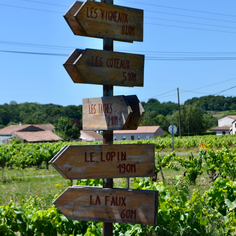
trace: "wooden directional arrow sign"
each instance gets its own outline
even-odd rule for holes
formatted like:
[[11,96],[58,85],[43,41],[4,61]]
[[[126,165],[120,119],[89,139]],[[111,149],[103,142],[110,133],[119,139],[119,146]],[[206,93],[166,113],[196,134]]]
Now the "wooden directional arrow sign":
[[66,189],[54,202],[55,206],[70,220],[92,221],[103,222],[129,223],[134,224],[142,224],[153,225],[157,224],[158,196],[158,191],[142,190],[133,190],[115,189],[92,187],[73,186]]
[[67,179],[82,179],[105,178],[113,178],[136,177],[151,177],[155,175],[155,166],[154,161],[155,159],[154,144],[141,144],[137,145],[133,144],[128,144],[126,145],[75,145],[65,146],[50,162],[55,169]]
[[137,129],[138,126],[144,113],[143,108],[136,95],[130,96],[115,96],[105,97],[91,98],[83,99],[83,130],[120,130],[124,129],[131,130]]
[[87,49],[83,51],[84,50],[75,49],[63,65],[74,82],[78,83],[99,84],[104,85],[129,86],[143,86],[144,74],[144,55],[133,54],[113,52],[108,51]]
[[134,41],[143,41],[143,10],[136,9],[109,4],[91,1],[88,0],[83,3],[79,2],[75,2],[72,6],[67,12],[64,17],[72,30],[76,35],[86,36],[100,38],[110,38],[115,40],[131,42]]

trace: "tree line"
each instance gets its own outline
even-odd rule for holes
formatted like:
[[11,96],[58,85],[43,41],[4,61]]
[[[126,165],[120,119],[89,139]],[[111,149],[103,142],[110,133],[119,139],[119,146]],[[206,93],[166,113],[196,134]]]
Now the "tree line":
[[[80,130],[82,127],[82,105],[72,105],[66,106],[51,104],[28,103],[28,102],[18,104],[16,101],[12,101],[8,104],[6,103],[0,106],[0,129],[11,124],[19,124],[20,122],[23,124],[39,124],[50,123],[56,126],[61,118],[69,118]],[[236,110],[236,97],[229,97],[208,95],[198,98],[194,97],[191,99],[186,100],[184,104],[180,106],[181,114],[181,127],[182,133],[196,133],[205,131],[217,125],[217,118],[211,115],[209,111],[213,111]],[[141,102],[143,107],[144,107],[145,113],[140,125],[150,126],[155,125],[160,126],[167,132],[169,125],[175,124],[173,125],[179,126],[179,121],[178,104],[173,102],[161,102],[156,99],[152,98],[145,102]]]
[[13,124],[19,124],[20,122],[23,124],[41,124],[50,123],[56,125],[61,117],[67,117],[71,119],[73,123],[77,123],[77,127],[81,126],[82,112],[82,105],[74,105],[64,106],[52,104],[48,104],[30,103],[27,102],[19,104],[15,101],[11,101],[8,105],[7,103],[0,105],[0,128]]
[[[158,125],[162,127],[167,132],[169,125],[175,125],[179,128],[179,117],[178,104],[171,102],[165,102],[161,103],[156,99],[151,99],[147,100],[147,104],[142,102],[145,112],[141,125],[145,125],[149,126],[154,125]],[[196,104],[185,104],[180,106],[181,128],[181,133],[193,133],[195,134],[206,131],[215,126],[217,126],[217,118],[211,115],[211,114],[204,110]]]
[[201,108],[202,110],[207,111],[221,111],[236,110],[236,97],[230,97],[209,95],[207,96],[203,96],[199,98],[195,97],[192,98],[185,101],[185,105],[194,105]]

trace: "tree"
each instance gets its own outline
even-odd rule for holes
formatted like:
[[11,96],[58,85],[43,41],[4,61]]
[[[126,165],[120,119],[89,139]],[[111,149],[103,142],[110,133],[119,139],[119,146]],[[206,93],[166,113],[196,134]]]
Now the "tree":
[[218,125],[218,120],[217,118],[212,116],[211,114],[207,113],[203,115],[203,118],[206,129],[209,129]]
[[[205,112],[200,108],[194,105],[184,105],[186,106],[181,106],[181,131],[184,133],[188,133],[188,129],[190,133],[196,133],[206,131],[207,127],[208,128],[204,121],[204,114]],[[171,124],[173,124],[179,127],[179,114],[177,110],[171,117]]]
[[55,130],[57,135],[61,137],[64,141],[67,140],[67,141],[70,140],[79,138],[80,133],[78,128],[77,128],[75,124],[73,125],[72,126],[72,121],[67,117],[60,117],[57,124],[56,123]]

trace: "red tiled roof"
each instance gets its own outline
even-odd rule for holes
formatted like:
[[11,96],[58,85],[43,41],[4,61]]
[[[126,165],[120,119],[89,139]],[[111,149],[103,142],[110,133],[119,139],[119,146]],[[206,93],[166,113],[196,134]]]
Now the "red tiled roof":
[[138,126],[137,130],[114,130],[113,133],[116,134],[132,133],[154,133],[159,129],[162,127],[158,126]]
[[231,126],[223,126],[221,127],[215,127],[210,130],[212,131],[229,131],[231,128]]
[[50,131],[54,130],[54,126],[51,124],[37,124],[32,126],[35,126],[42,129],[46,131]]
[[0,130],[0,134],[12,134],[10,133],[20,131],[22,130],[31,126],[32,126],[45,130],[52,131],[54,128],[54,126],[50,124],[27,124],[25,125],[11,125]]
[[227,117],[229,117],[235,120],[236,119],[236,115],[227,115]]
[[28,132],[13,132],[13,135],[16,135],[18,139],[24,140],[28,142],[42,142],[57,141],[61,141],[62,139],[57,135],[52,132],[47,130],[48,131],[44,131]]
[[94,131],[90,131],[80,130],[80,132],[82,132],[87,135],[91,137],[96,140],[97,139],[102,140],[103,138],[103,136],[99,134]]
[[226,117],[230,118],[234,120],[236,119],[236,115],[227,115],[219,119],[220,120],[227,118]]

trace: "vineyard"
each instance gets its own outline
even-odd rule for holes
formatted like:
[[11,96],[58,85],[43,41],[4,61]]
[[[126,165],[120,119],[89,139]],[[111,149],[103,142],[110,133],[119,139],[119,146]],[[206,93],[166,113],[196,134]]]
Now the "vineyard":
[[[176,152],[170,152],[172,145],[172,139],[167,137],[147,140],[114,142],[115,144],[134,143],[154,143],[156,148],[155,161],[155,175],[151,178],[131,178],[131,189],[159,190],[158,224],[154,226],[122,224],[113,224],[113,235],[125,236],[132,235],[161,235],[165,236],[172,235],[236,235],[236,151],[235,144],[236,136],[232,135],[225,136],[199,136],[179,138],[175,138],[175,146]],[[24,199],[19,194],[11,197],[12,201],[6,202],[0,199],[3,204],[0,208],[0,235],[23,235],[27,236],[40,235],[102,235],[102,222],[69,221],[52,205],[52,201],[71,183],[67,180],[63,180],[60,176],[46,177],[37,181],[36,178],[27,177],[28,170],[32,174],[41,170],[45,174],[50,173],[57,174],[48,164],[50,160],[64,145],[79,144],[87,145],[83,143],[60,143],[22,144],[0,145],[1,185],[5,192],[22,184],[40,186],[40,182],[46,181],[45,192],[34,195],[32,189],[28,190],[31,195]],[[92,186],[102,186],[102,180],[78,180],[73,184]],[[115,187],[125,188],[125,179],[115,179]],[[14,178],[8,176],[17,171],[25,173],[23,177]],[[208,150],[198,149],[201,141],[207,146]],[[187,155],[177,154],[178,150],[185,151]],[[48,192],[55,187],[55,193]],[[102,144],[95,142],[91,144]]]

